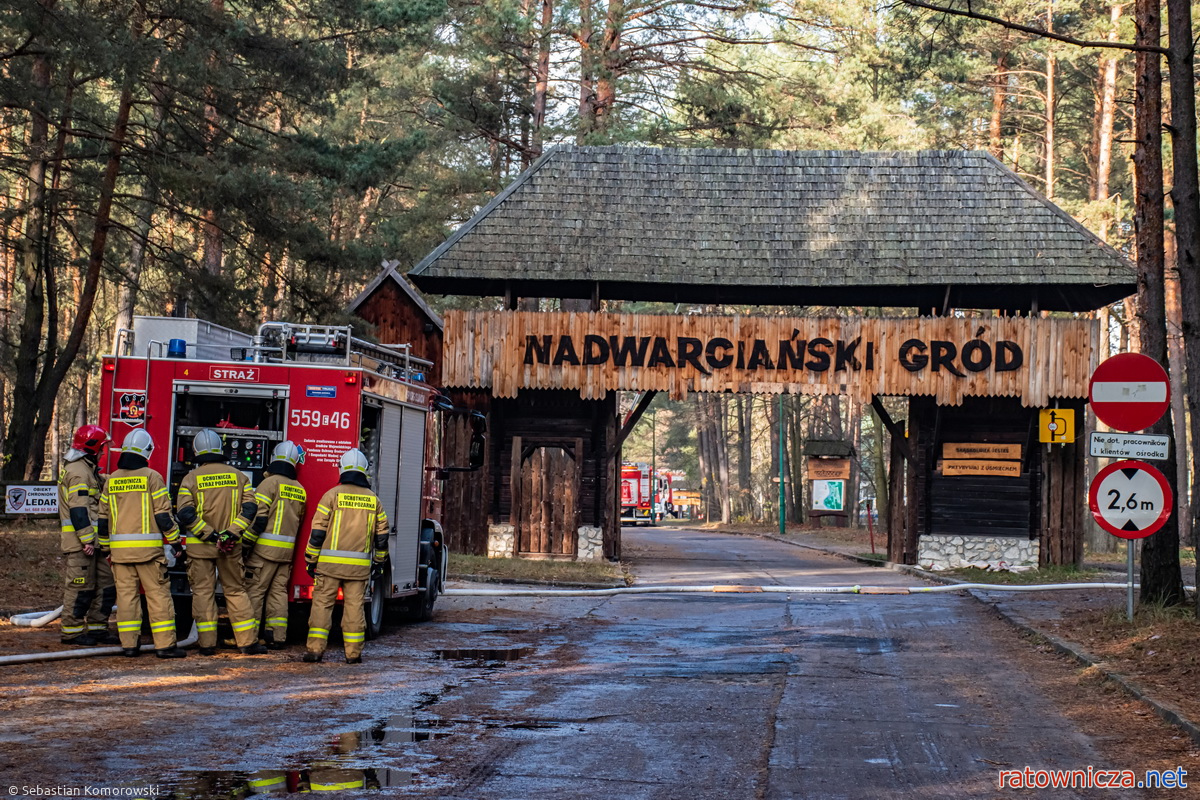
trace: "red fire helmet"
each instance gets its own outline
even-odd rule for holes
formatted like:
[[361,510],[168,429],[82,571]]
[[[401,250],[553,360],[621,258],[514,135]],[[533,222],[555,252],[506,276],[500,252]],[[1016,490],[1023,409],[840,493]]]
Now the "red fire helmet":
[[73,436],[71,447],[89,454],[99,454],[109,439],[107,432],[98,425],[89,424],[79,427]]

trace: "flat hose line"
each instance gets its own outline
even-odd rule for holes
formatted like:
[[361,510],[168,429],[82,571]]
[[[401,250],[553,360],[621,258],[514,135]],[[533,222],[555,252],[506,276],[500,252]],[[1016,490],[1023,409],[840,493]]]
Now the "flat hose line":
[[[457,588],[444,590],[443,596],[510,597],[601,597],[637,594],[757,594],[761,593],[780,594],[833,594],[900,595],[945,593],[976,589],[991,591],[1016,592],[1055,591],[1097,589],[1128,589],[1128,583],[1098,583],[1074,583],[1011,585],[980,583],[965,583],[937,586],[888,587],[859,585],[830,587],[816,586],[687,585],[675,586],[620,587],[601,589],[511,589]],[[1195,587],[1189,585],[1188,591],[1195,591]]]
[[[80,648],[72,650],[21,654],[0,656],[0,666],[45,661],[52,661],[101,656],[122,655],[123,648],[116,646],[104,646],[102,647]],[[176,647],[183,648],[195,643],[198,639],[198,631],[194,622],[190,632],[186,638],[176,643]],[[146,652],[155,650],[154,644],[140,645],[141,651]]]

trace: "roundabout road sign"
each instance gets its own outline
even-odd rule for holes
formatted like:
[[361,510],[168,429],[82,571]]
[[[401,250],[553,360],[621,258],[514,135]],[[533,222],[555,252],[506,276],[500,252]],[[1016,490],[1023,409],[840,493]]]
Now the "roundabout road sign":
[[1137,539],[1147,537],[1162,528],[1172,512],[1173,495],[1170,487],[1162,473],[1149,463],[1133,460],[1123,460],[1111,464],[1100,471],[1093,480],[1089,492],[1089,508],[1100,527],[1113,535],[1127,539]]
[[1136,353],[1122,353],[1107,359],[1098,366],[1092,375],[1089,387],[1089,400],[1098,419],[1117,431],[1131,432],[1143,430],[1157,422],[1168,409],[1170,393],[1167,373],[1159,363],[1150,357]]

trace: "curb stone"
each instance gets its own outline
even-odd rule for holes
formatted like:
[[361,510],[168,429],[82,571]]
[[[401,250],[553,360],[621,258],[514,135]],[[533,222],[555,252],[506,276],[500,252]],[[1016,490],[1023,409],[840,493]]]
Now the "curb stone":
[[[1106,682],[1111,682],[1130,696],[1150,707],[1157,716],[1186,733],[1193,742],[1200,746],[1200,726],[1190,720],[1178,706],[1157,698],[1130,678],[1114,670],[1105,662],[1095,657],[1079,646],[1036,628],[1026,619],[1001,601],[991,601],[979,593],[987,590],[967,589],[967,593],[982,605],[992,610],[1004,621],[1019,631],[1046,642],[1057,652],[1070,658],[1084,666],[1096,669]],[[792,541],[772,534],[758,533],[744,533],[727,531],[723,533],[756,536],[891,570],[941,584],[952,585],[960,582],[914,566],[870,559],[821,546]]]

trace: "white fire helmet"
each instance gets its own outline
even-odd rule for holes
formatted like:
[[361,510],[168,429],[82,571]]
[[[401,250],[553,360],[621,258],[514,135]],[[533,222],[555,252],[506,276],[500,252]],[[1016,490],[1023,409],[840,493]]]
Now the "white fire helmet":
[[344,453],[339,460],[339,468],[341,472],[357,471],[366,474],[369,464],[367,458],[359,449],[355,448]]
[[124,438],[121,449],[121,453],[132,453],[148,459],[154,447],[153,439],[148,432],[141,428],[132,431]]
[[298,464],[304,463],[305,455],[304,449],[298,446],[290,440],[286,440],[275,446],[272,456],[273,460],[279,460],[284,461],[294,466]]
[[211,454],[223,454],[223,443],[220,434],[214,430],[209,428],[205,428],[195,435],[193,442],[193,449],[196,456]]

